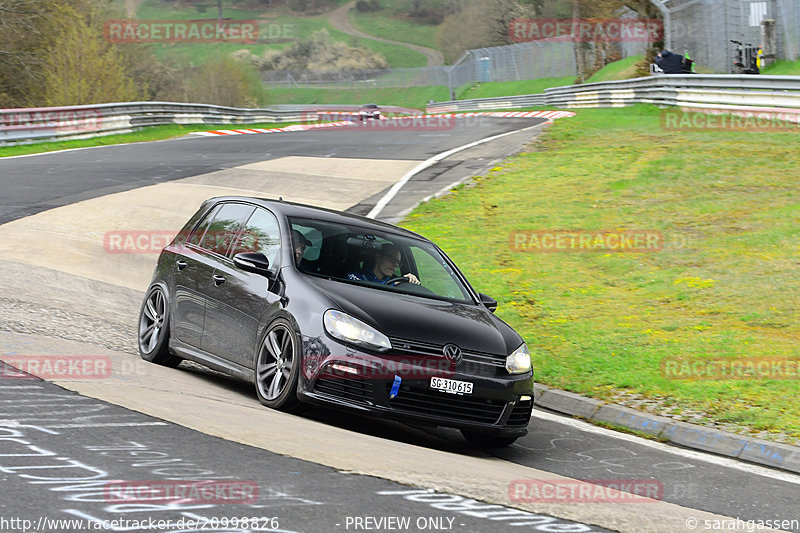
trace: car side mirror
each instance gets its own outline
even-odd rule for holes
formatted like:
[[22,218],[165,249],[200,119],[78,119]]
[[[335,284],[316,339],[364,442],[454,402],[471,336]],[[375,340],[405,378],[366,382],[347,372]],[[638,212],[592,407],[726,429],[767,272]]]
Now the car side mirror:
[[259,252],[245,252],[241,253],[237,253],[233,258],[234,265],[244,271],[253,273],[264,276],[270,279],[274,278],[274,273],[269,270],[269,261],[263,253]]
[[479,292],[480,301],[490,312],[494,313],[497,309],[498,303],[496,300],[485,294]]

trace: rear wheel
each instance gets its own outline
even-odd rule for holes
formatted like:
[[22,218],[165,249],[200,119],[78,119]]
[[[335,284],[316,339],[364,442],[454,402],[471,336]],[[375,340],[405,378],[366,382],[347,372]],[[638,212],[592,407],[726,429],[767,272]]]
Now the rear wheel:
[[145,298],[140,312],[138,332],[138,344],[140,356],[145,360],[158,364],[174,367],[178,365],[182,359],[169,353],[169,301],[163,286],[155,285],[150,288]]
[[300,360],[300,351],[299,340],[291,323],[284,319],[278,319],[270,325],[261,342],[256,357],[255,366],[255,386],[258,398],[263,405],[277,410],[292,411],[298,407],[297,388]]
[[462,435],[474,446],[478,448],[485,449],[505,447],[514,443],[518,437],[504,437],[475,431],[465,430],[461,430]]

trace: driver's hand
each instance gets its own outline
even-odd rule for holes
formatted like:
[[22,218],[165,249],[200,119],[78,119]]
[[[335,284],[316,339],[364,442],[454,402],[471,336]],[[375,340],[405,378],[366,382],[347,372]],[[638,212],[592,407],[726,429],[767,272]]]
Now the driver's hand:
[[409,282],[413,284],[420,285],[420,281],[419,280],[415,275],[411,273],[408,273],[403,276],[407,278],[408,278]]

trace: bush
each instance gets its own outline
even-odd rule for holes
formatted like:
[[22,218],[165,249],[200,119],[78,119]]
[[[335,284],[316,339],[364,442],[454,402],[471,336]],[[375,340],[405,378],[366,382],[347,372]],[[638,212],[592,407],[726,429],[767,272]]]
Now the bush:
[[382,8],[378,0],[358,0],[355,6],[357,11],[362,12],[372,12],[381,10]]
[[193,103],[201,103],[232,107],[250,108],[257,107],[263,103],[263,94],[261,81],[255,69],[232,58],[223,57],[210,61],[199,67],[189,70],[186,77],[186,100]]
[[324,11],[331,7],[331,0],[289,0],[288,4],[291,10],[308,14],[315,13],[319,13]]
[[269,71],[298,71],[307,70],[326,71],[372,69],[379,69],[388,68],[388,63],[382,55],[361,47],[349,46],[343,42],[333,41],[325,29],[314,33],[309,40],[298,42],[289,47],[279,51],[269,49],[262,57],[253,56],[246,58],[262,70]]

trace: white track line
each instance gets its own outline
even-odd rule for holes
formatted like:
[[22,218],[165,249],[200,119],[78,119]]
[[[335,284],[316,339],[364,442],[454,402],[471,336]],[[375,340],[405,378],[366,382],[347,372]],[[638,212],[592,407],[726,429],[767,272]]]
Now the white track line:
[[407,173],[396,183],[391,188],[378,202],[366,216],[369,218],[376,218],[385,207],[398,193],[403,186],[415,175],[449,156],[464,150],[513,134],[542,126],[540,124],[529,127],[497,135],[479,140],[441,153],[421,163]]
[[[534,408],[532,417],[563,424],[587,433],[592,433],[630,442],[689,459],[734,469],[744,472],[786,482],[800,485],[800,476],[785,471],[764,467],[734,459],[682,448],[620,432],[607,429],[579,420],[539,410]],[[530,448],[517,444],[513,444],[526,449]]]

